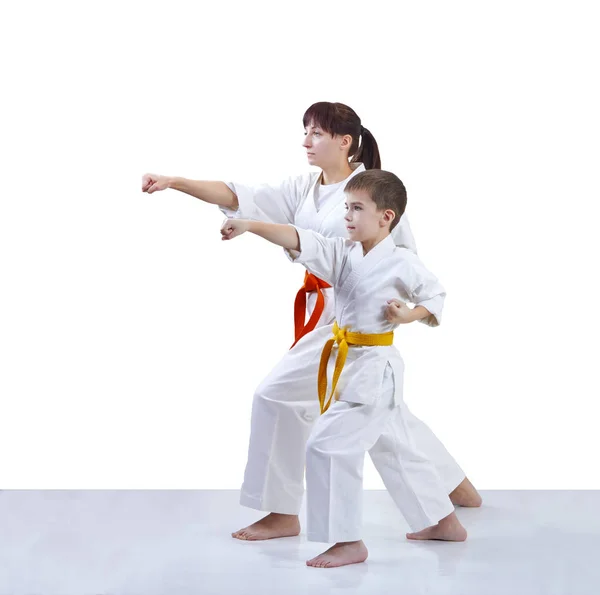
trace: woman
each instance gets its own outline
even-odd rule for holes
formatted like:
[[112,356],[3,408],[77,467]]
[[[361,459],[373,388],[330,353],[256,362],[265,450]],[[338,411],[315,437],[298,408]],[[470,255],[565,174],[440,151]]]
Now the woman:
[[[301,401],[314,393],[315,380],[314,365],[321,353],[306,352],[301,337],[333,323],[333,288],[308,273],[295,303],[295,343],[257,389],[254,397],[249,455],[241,497],[242,505],[271,513],[256,523],[232,535],[240,539],[257,540],[296,535],[300,532],[298,514],[303,495],[304,448],[314,420],[303,414]],[[381,165],[378,147],[374,137],[363,125],[354,110],[340,103],[319,102],[311,106],[304,115],[305,138],[303,143],[309,164],[319,167],[321,171],[289,178],[277,186],[248,187],[243,184],[193,180],[149,174],[143,175],[142,190],[149,193],[170,188],[181,191],[220,208],[227,216],[296,225],[316,231],[328,237],[347,237],[344,221],[345,205],[344,187],[353,176],[366,169],[379,169]],[[432,459],[454,505],[481,506],[481,498],[447,450],[425,424],[409,413],[408,421],[418,448]],[[415,243],[405,214],[393,232],[394,242],[416,252]],[[376,467],[389,465],[389,457],[381,453],[370,453]],[[289,416],[287,424],[274,423],[278,416]]]

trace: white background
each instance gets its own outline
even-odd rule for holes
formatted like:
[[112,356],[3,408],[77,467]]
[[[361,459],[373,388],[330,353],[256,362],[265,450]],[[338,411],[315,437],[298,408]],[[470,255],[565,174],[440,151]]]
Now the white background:
[[[598,25],[589,2],[296,2],[29,3],[1,9],[2,32],[0,292],[0,488],[239,488],[245,463],[253,389],[292,342],[292,301],[304,273],[277,248],[249,234],[226,245],[219,240],[220,211],[172,190],[148,196],[139,190],[145,171],[196,178],[252,182],[277,180],[306,171],[301,118],[306,108],[316,101],[341,101],[353,107],[379,142],[384,167],[400,175],[409,192],[408,212],[421,257],[449,290],[443,325],[434,330],[418,325],[401,329],[396,340],[407,363],[406,399],[415,413],[430,424],[479,488],[600,488],[598,346],[598,176],[599,156]],[[364,487],[383,487],[369,462]]]

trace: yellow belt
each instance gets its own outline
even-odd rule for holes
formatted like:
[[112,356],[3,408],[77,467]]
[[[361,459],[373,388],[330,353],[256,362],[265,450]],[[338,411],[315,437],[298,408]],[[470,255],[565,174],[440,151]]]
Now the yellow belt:
[[[318,391],[321,414],[323,414],[330,406],[339,378],[344,367],[348,350],[348,345],[371,346],[388,346],[393,344],[393,339],[394,333],[390,332],[381,334],[365,334],[348,332],[346,328],[340,329],[336,321],[334,322],[333,331],[334,337],[327,341],[322,351],[319,369],[318,380]],[[336,359],[331,392],[329,398],[326,403],[325,399],[327,392],[327,366],[334,343],[339,345],[338,353]]]

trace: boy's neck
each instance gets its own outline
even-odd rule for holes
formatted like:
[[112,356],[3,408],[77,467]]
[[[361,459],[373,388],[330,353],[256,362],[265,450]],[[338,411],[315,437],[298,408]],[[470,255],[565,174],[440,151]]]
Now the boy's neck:
[[361,241],[363,249],[363,255],[365,255],[390,235],[390,230],[385,230],[385,231],[372,239]]

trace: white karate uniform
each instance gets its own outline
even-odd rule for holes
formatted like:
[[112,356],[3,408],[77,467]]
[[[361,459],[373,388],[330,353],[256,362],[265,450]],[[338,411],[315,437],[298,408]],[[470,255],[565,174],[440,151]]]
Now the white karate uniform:
[[[315,389],[322,345],[330,338],[335,306],[334,287],[324,290],[325,308],[316,328],[289,350],[256,389],[253,402],[249,454],[241,494],[241,504],[258,510],[291,514],[299,514],[304,490],[305,447],[312,425],[319,415],[319,405]],[[320,173],[314,172],[290,179],[277,186],[264,185],[252,187],[237,183],[228,184],[238,197],[239,207],[237,211],[221,209],[228,217],[245,218],[283,224],[292,224],[315,231],[326,237],[346,237],[344,184],[340,184],[336,193],[318,197],[319,189]],[[404,406],[404,421],[420,451],[433,462],[444,484],[446,492],[450,493],[465,478],[465,474],[443,445],[426,424],[417,418]],[[415,242],[407,218],[404,214],[392,233],[393,243],[416,252]],[[379,470],[386,463],[386,454],[379,447],[369,454]],[[314,291],[307,298],[307,315],[311,313],[317,299]],[[362,164],[350,164],[354,171],[348,179],[366,169]],[[315,341],[305,341],[314,334]],[[290,318],[294,312],[290,304]]]
[[[353,172],[344,182],[333,185],[338,190],[332,193],[328,191],[330,185],[324,186],[320,184],[320,172],[310,172],[300,176],[288,178],[279,185],[268,185],[250,186],[238,183],[227,183],[228,187],[237,195],[239,206],[237,211],[221,208],[226,217],[249,219],[282,224],[292,224],[315,231],[327,237],[347,237],[347,231],[344,224],[345,206],[344,187],[350,179],[366,169],[362,163],[352,163]],[[407,217],[403,216],[392,234],[397,245],[406,247],[416,252],[415,242]],[[316,327],[332,323],[334,312],[334,299],[333,288],[322,289],[325,300],[324,311]],[[317,296],[316,292],[311,292],[307,299],[307,315],[313,312]]]
[[[389,491],[413,531],[418,531],[435,524],[454,510],[443,483],[434,466],[418,448],[405,421],[405,407],[402,395],[404,364],[399,352],[392,346],[349,346],[345,365],[336,388],[336,399],[326,413],[318,419],[307,442],[306,476],[307,484],[308,539],[312,541],[339,542],[361,540],[362,478],[365,452],[369,451]],[[398,328],[385,319],[384,312],[388,300],[397,299],[423,306],[432,314],[421,322],[433,326],[439,325],[445,293],[443,287],[410,250],[396,246],[390,235],[364,256],[362,244],[341,238],[326,238],[314,232],[298,228],[301,252],[291,255],[312,273],[333,286],[336,292],[335,316],[339,327],[363,334],[383,334]],[[322,349],[324,338],[310,332],[303,340],[303,346],[313,343]],[[335,346],[329,361],[329,387],[337,353]]]

